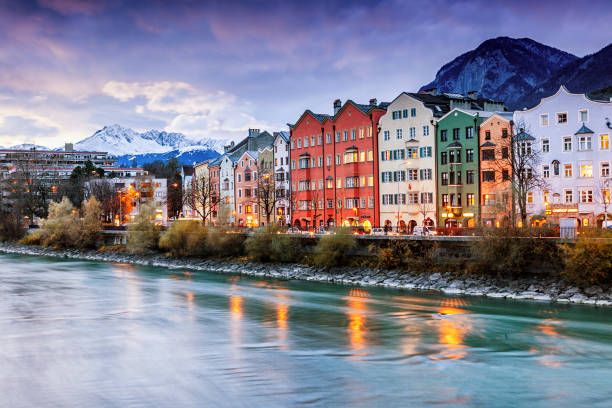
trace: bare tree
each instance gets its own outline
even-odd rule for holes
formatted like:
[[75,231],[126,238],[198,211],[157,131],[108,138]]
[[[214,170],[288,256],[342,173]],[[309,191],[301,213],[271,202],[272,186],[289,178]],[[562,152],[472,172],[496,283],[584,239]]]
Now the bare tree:
[[608,215],[608,209],[610,205],[610,201],[611,197],[610,192],[610,178],[604,178],[600,180],[597,192],[598,198],[604,209],[604,219],[601,227],[607,227]]
[[120,199],[119,192],[111,181],[104,179],[100,179],[96,180],[93,180],[87,183],[87,197],[95,197],[100,204],[105,222],[111,222],[115,215],[119,214],[120,208]]
[[[513,125],[513,131],[508,142],[509,154],[504,157],[496,158],[495,164],[502,175],[499,180],[499,183],[509,183],[509,189],[512,195],[512,202],[516,205],[522,222],[522,226],[527,226],[527,211],[529,194],[540,189],[546,188],[547,184],[539,170],[541,161],[540,152],[536,143],[536,138],[530,134],[530,130],[527,124],[521,120]],[[514,224],[515,211],[512,211],[512,223]]]
[[420,195],[418,203],[418,208],[419,212],[423,217],[423,224],[427,218],[427,214],[434,213],[434,204],[432,200],[427,201],[426,203],[423,199],[424,195],[430,193],[425,192],[421,192]]
[[211,183],[208,175],[204,174],[193,178],[191,186],[186,188],[183,194],[183,202],[196,214],[201,218],[204,225],[212,218],[212,214],[216,211],[217,206],[216,197],[213,192]]
[[257,192],[256,199],[258,204],[258,208],[262,211],[266,218],[267,224],[270,224],[270,220],[275,210],[277,204],[280,198],[277,194],[275,181],[272,173],[267,173],[264,174],[260,172],[258,175],[257,184]]
[[313,180],[312,183],[315,183],[314,187],[311,191],[309,203],[308,203],[313,215],[312,216],[313,223],[312,224],[313,227],[317,227],[317,219],[323,216],[324,207],[325,203],[323,203],[320,192],[321,190],[317,189],[316,180]]

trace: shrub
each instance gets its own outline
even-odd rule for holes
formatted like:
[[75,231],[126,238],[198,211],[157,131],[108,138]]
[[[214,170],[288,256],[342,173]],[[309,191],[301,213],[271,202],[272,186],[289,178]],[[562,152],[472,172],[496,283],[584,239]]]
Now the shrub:
[[128,226],[128,236],[127,245],[129,250],[135,253],[145,252],[156,248],[159,240],[160,231],[158,226],[156,226],[154,222],[155,218],[155,207],[153,202],[140,205],[139,211],[135,218],[133,223]]
[[326,266],[334,266],[347,265],[351,263],[350,251],[354,250],[357,246],[357,242],[355,236],[347,229],[336,229],[333,234],[327,235],[321,237],[314,249],[314,258],[313,258],[315,265]]
[[251,259],[256,261],[263,262],[272,261],[285,263],[298,261],[301,257],[301,242],[299,238],[289,236],[284,234],[280,234],[280,226],[273,224],[256,231],[246,239],[244,245],[247,256]]
[[429,242],[412,240],[388,240],[380,247],[374,244],[370,244],[369,251],[376,254],[377,267],[385,269],[414,269],[420,271],[424,271],[432,268],[434,264],[435,245],[431,246]]
[[235,257],[242,256],[244,252],[244,244],[245,238],[244,234],[234,230],[223,227],[219,228],[209,228],[206,235],[206,242],[212,253],[222,257]]
[[48,218],[41,223],[41,244],[45,246],[51,246],[61,248],[65,248],[72,247],[79,242],[81,234],[81,224],[77,212],[71,202],[67,197],[63,197],[60,203],[53,202],[49,204]]
[[206,229],[197,221],[180,220],[172,223],[169,228],[160,238],[159,243],[159,247],[168,251],[174,256],[203,256],[208,255],[206,239]]
[[102,221],[101,223],[102,207],[95,197],[92,197],[83,203],[83,210],[84,214],[79,242],[79,246],[83,248],[95,248],[102,235]]
[[19,211],[15,210],[0,213],[0,241],[7,241],[18,240],[25,236],[26,230],[22,221]]
[[487,229],[479,239],[472,242],[471,247],[472,261],[470,271],[490,274],[515,276],[544,269],[553,270],[559,270],[560,249],[554,240],[537,238],[539,231],[527,229],[507,228],[509,229]]
[[580,286],[595,285],[610,285],[612,282],[612,244],[609,240],[595,238],[591,236],[587,235],[576,240],[574,244],[566,244],[561,246],[564,254],[565,264],[561,274],[566,279],[572,283]]
[[41,230],[38,230],[27,234],[20,240],[19,241],[20,244],[27,245],[42,245],[42,237],[43,235]]

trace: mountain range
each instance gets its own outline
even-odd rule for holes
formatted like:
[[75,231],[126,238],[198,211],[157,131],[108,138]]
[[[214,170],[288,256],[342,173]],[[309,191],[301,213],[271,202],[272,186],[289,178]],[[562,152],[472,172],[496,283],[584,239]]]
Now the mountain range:
[[582,93],[590,93],[612,84],[612,44],[593,54],[580,58],[572,54],[537,42],[528,38],[517,39],[506,37],[500,37],[484,41],[478,47],[459,56],[440,68],[433,81],[421,87],[421,91],[434,88],[441,92],[466,94],[471,91],[478,91],[480,96],[506,102],[507,107],[512,110],[534,106],[542,97],[552,95],[563,83],[571,92]]

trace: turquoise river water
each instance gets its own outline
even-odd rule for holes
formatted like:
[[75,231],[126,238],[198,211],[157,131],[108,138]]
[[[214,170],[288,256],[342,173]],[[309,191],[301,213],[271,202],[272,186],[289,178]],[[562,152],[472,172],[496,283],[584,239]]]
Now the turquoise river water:
[[476,297],[454,297],[431,293],[342,286],[306,282],[266,280],[227,275],[118,264],[6,255],[0,255],[0,407],[358,407],[462,406],[467,407],[612,407],[612,309],[520,301],[493,300]]

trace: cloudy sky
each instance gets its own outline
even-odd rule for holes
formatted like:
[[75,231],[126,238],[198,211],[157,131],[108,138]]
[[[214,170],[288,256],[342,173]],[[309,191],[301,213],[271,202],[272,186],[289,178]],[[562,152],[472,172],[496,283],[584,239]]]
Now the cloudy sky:
[[52,147],[87,137],[104,125],[117,123],[140,131],[153,128],[182,132],[194,138],[238,138],[250,127],[286,131],[285,123],[294,121],[307,107],[323,113],[330,112],[333,99],[365,101],[372,97],[390,101],[402,90],[414,91],[431,80],[440,66],[489,38],[498,36],[527,37],[581,56],[598,51],[611,41],[608,28],[612,17],[609,1],[544,1],[368,0],[364,1],[332,0],[198,1],[0,0],[0,146],[34,142]]

